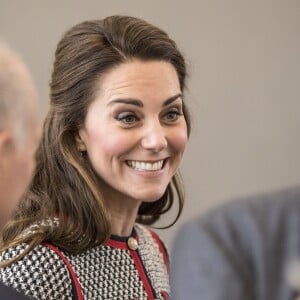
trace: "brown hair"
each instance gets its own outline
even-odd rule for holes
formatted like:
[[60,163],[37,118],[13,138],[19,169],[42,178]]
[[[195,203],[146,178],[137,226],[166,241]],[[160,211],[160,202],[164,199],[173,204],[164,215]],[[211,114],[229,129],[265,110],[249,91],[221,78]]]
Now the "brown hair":
[[[172,39],[162,30],[140,19],[127,16],[111,16],[101,20],[87,21],[73,27],[63,36],[56,49],[54,65],[50,87],[50,107],[44,123],[43,138],[37,153],[37,168],[29,191],[22,201],[14,219],[3,233],[3,241],[5,245],[14,245],[25,241],[30,244],[27,252],[43,240],[49,240],[54,244],[68,251],[75,253],[83,251],[96,244],[102,244],[110,235],[110,226],[107,213],[103,204],[101,192],[97,183],[100,179],[91,166],[90,162],[82,157],[77,149],[75,138],[80,127],[84,122],[87,110],[95,94],[95,82],[110,69],[131,59],[167,61],[172,64],[177,72],[182,93],[185,89],[186,71],[185,60]],[[159,219],[161,215],[170,210],[177,196],[179,203],[177,216],[172,225],[176,222],[182,210],[184,198],[183,188],[179,173],[175,173],[163,196],[158,200],[152,203],[142,203],[138,211],[137,222],[150,225]],[[48,226],[47,218],[59,217],[60,226]],[[190,121],[186,105],[183,109],[189,135],[190,129]],[[38,224],[30,234],[21,234],[25,228],[38,222]]]

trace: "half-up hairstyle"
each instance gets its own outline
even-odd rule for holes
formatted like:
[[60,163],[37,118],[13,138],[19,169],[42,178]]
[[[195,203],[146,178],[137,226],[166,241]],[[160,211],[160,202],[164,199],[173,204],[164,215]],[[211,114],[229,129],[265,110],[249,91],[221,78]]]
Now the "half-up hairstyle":
[[[75,138],[80,128],[84,123],[88,107],[95,97],[95,90],[96,84],[103,75],[113,68],[132,59],[138,59],[144,61],[163,61],[171,63],[176,70],[182,94],[185,88],[186,72],[185,60],[172,39],[162,30],[140,19],[126,16],[113,16],[100,20],[86,21],[75,26],[65,33],[57,46],[50,87],[50,104],[43,128],[43,137],[37,152],[37,167],[29,190],[20,204],[14,218],[5,229],[2,237],[4,248],[23,242],[29,243],[27,250],[21,257],[42,241],[49,241],[67,251],[74,253],[78,253],[103,242],[110,236],[110,228],[109,219],[98,182],[101,180],[92,167],[87,156],[81,153],[78,149]],[[136,222],[150,225],[159,219],[161,215],[170,210],[178,198],[178,214],[170,226],[176,222],[182,210],[184,198],[183,186],[178,172],[173,177],[164,194],[160,199],[152,203],[141,203]],[[190,119],[185,103],[183,103],[183,111],[187,125],[188,135],[190,132]],[[48,220],[58,219],[59,226],[50,226]],[[27,229],[33,226],[33,230]]]

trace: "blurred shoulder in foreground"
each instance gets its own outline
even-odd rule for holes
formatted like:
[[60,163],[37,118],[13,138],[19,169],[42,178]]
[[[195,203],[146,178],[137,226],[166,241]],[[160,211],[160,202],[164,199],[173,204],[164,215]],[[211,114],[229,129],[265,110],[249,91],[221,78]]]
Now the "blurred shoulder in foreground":
[[171,278],[173,294],[172,299],[238,300],[295,299],[298,292],[298,288],[294,265],[300,258],[300,186],[298,186],[240,199],[236,199],[184,224],[176,235],[172,250],[171,271]]

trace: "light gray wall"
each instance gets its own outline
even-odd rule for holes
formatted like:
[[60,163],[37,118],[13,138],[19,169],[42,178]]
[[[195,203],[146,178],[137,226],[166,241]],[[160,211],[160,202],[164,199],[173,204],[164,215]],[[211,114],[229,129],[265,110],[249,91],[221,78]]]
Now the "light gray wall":
[[[193,131],[182,167],[187,190],[187,203],[180,223],[220,203],[238,196],[286,186],[300,182],[300,142],[299,138],[300,120],[299,116],[300,108],[300,1],[296,0],[269,1],[259,0],[200,0],[128,1],[36,0],[0,0],[0,36],[7,41],[22,54],[32,71],[42,96],[45,112],[48,100],[48,84],[55,46],[64,31],[74,24],[87,19],[104,17],[113,14],[128,14],[141,17],[165,29],[178,43],[189,63],[190,72],[189,91],[186,98],[192,110],[193,124]],[[177,226],[160,233],[170,245]]]

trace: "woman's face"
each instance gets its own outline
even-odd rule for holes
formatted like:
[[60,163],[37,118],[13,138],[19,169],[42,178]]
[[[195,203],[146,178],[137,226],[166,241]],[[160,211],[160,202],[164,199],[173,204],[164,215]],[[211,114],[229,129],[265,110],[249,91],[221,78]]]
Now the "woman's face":
[[180,164],[187,141],[187,127],[182,108],[182,96],[176,70],[170,63],[159,61],[146,61],[133,60],[122,64],[109,71],[99,80],[95,99],[89,106],[83,127],[79,130],[78,147],[80,151],[86,151],[92,166],[104,182],[104,197],[110,200],[121,201],[125,198],[134,199],[141,201],[155,201],[163,195],[169,182]]

